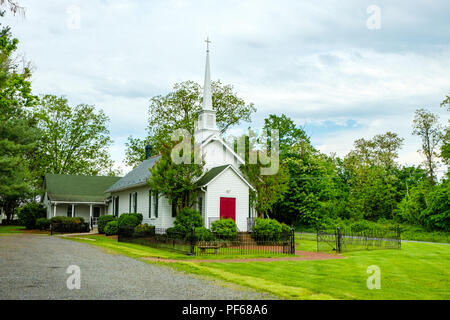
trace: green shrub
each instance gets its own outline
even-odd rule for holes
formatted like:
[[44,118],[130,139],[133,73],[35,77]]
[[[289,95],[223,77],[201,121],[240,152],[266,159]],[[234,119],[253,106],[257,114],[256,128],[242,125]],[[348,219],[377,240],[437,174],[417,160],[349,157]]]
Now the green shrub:
[[189,234],[188,232],[186,235],[186,232],[178,227],[169,227],[171,228],[167,228],[165,234],[166,232],[167,237],[171,239],[185,239]]
[[204,227],[200,227],[195,229],[195,233],[194,238],[195,241],[211,241],[215,239],[215,237],[213,233],[211,231]]
[[195,228],[204,226],[203,225],[203,219],[201,215],[197,210],[190,208],[183,208],[177,215],[174,222],[175,227],[181,232],[183,232],[186,234],[190,233],[192,227],[194,226]]
[[151,226],[147,224],[138,224],[134,229],[134,237],[142,237],[151,236],[155,234],[155,226]]
[[89,227],[89,223],[85,222],[83,217],[70,217],[58,216],[50,219],[53,231],[58,232],[89,232],[90,228]]
[[104,231],[107,236],[116,235],[118,234],[118,221],[116,220],[111,220],[113,221],[109,221],[104,228]]
[[282,229],[282,234],[290,234],[291,232],[291,227],[283,223],[281,223]]
[[105,232],[104,228],[105,228],[108,223],[112,221],[117,221],[117,219],[115,216],[111,215],[103,215],[105,216],[100,216],[98,219],[98,233],[100,234],[104,234]]
[[237,227],[235,223],[232,219],[219,219],[221,220],[214,221],[211,225],[211,231],[220,237],[220,238],[225,239],[231,240],[237,236]]
[[135,227],[142,223],[143,218],[142,214],[136,213],[124,213],[119,216],[118,221],[119,234],[126,236],[132,236],[134,232]]
[[24,226],[28,229],[32,229],[36,228],[36,220],[40,218],[46,218],[47,213],[47,209],[43,204],[35,202],[30,202],[21,207],[18,211],[18,215],[19,223]]
[[253,228],[252,237],[263,240],[276,240],[280,239],[281,235],[282,235],[283,229],[282,225],[277,221],[273,219],[265,219],[257,218],[255,221],[255,225]]
[[36,221],[36,228],[40,230],[48,230],[51,224],[51,220],[46,218],[38,218]]

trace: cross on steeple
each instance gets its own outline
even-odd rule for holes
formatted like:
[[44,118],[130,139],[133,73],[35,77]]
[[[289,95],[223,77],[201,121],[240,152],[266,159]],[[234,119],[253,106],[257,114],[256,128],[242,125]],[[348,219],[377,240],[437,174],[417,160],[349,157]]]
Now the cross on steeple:
[[211,43],[211,40],[210,42],[209,37],[206,37],[208,38],[204,41],[207,43],[207,52],[209,52],[209,43]]

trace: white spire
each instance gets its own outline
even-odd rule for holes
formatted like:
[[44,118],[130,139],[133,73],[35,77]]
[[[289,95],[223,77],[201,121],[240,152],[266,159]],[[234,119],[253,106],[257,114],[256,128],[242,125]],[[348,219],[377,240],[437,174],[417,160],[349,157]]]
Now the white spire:
[[211,86],[210,73],[209,52],[209,43],[211,42],[208,36],[205,42],[207,43],[206,58],[205,75],[204,86],[203,101],[203,105],[202,109],[205,110],[212,110],[212,95]]

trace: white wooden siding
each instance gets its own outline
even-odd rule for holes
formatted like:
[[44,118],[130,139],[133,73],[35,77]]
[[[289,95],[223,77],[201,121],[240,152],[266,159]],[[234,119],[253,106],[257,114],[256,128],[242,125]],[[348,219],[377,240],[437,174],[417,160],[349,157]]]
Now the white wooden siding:
[[207,201],[206,206],[208,217],[213,217],[220,218],[220,197],[232,197],[236,198],[236,223],[240,231],[247,231],[247,220],[249,209],[249,187],[230,167],[207,186]]
[[[175,219],[171,215],[171,205],[169,205],[167,198],[160,196],[158,204],[158,216],[156,219],[154,216],[154,211],[153,204],[154,198],[152,198],[152,212],[150,217],[149,212],[149,187],[145,186],[140,187],[132,188],[119,192],[115,192],[110,195],[115,196],[119,196],[119,215],[123,213],[129,213],[129,201],[130,193],[137,192],[137,213],[141,213],[143,216],[143,223],[146,223],[150,225],[153,225],[158,228],[167,228],[172,227]],[[112,202],[109,207],[113,208],[112,207]],[[133,211],[133,208],[130,209]]]

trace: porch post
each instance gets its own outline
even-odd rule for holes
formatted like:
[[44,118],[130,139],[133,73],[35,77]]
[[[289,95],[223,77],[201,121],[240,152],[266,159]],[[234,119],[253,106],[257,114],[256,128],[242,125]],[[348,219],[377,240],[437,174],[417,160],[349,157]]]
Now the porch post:
[[56,217],[56,207],[57,203],[55,201],[54,206],[54,212],[53,216]]
[[76,205],[72,204],[72,217],[76,216],[74,214],[75,206]]
[[93,213],[93,207],[91,203],[90,205],[90,219],[92,219]]

